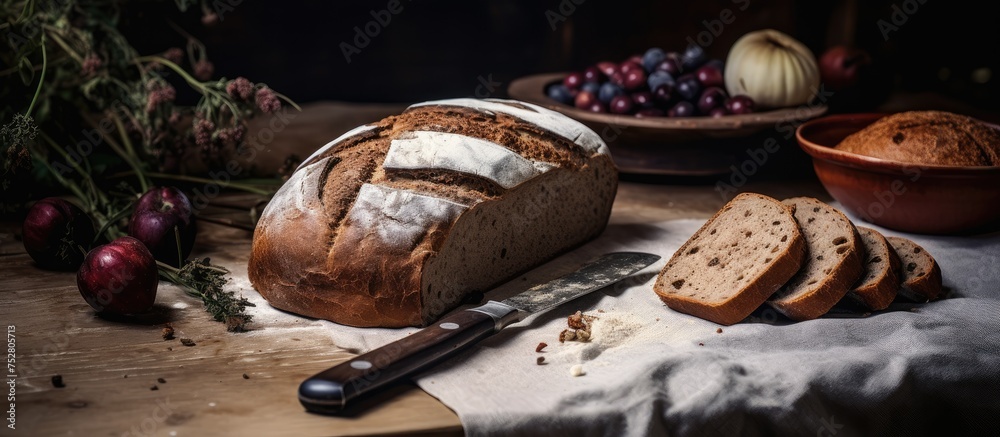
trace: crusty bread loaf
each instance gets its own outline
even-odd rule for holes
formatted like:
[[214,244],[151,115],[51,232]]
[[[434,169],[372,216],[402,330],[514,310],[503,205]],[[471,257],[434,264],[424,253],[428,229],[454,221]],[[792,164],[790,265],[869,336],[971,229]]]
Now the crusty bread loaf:
[[941,111],[911,111],[886,116],[867,127],[847,137],[837,145],[836,149],[883,159],[920,164],[957,166],[1000,166],[1000,133],[995,129],[969,117]]
[[473,292],[484,291],[598,235],[605,228],[617,187],[617,173],[603,141],[594,132],[574,120],[538,106],[517,101],[458,99],[412,105],[403,114],[352,130],[319,150],[305,161],[267,205],[256,228],[248,270],[253,286],[276,308],[354,326],[402,327],[426,325]]
[[805,243],[789,207],[769,197],[751,193],[744,193],[737,196],[710,219],[682,246],[678,249],[661,271],[654,285],[654,292],[672,309],[728,326],[744,319],[799,270],[805,255]]
[[861,278],[849,293],[849,297],[858,301],[870,309],[875,310],[881,310],[887,308],[895,298],[901,282],[899,257],[883,235],[874,229],[863,227],[857,227],[860,236],[865,249],[865,271]]
[[798,197],[784,200],[785,204],[795,208],[794,216],[805,237],[808,255],[806,262],[797,274],[768,301],[773,307],[794,320],[807,320],[816,318],[824,314],[844,297],[861,276],[863,271],[862,263],[864,249],[854,225],[838,210],[813,198]]
[[898,293],[914,301],[924,301],[936,299],[943,293],[942,278],[940,268],[931,254],[914,242],[908,239],[900,237],[886,237],[889,243],[899,255],[901,261],[902,285]]

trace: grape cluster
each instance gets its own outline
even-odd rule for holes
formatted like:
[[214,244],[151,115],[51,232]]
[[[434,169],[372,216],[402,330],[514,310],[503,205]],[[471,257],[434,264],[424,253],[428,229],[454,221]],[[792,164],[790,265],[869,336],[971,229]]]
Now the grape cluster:
[[638,117],[682,117],[705,116],[717,117],[733,114],[745,114],[754,112],[754,101],[745,95],[729,96],[724,89],[723,74],[724,63],[717,59],[709,60],[701,46],[691,45],[683,53],[667,52],[659,48],[650,48],[642,55],[634,55],[620,63],[604,61],[586,68],[581,72],[570,73],[562,82],[547,86],[546,93],[550,99],[584,110],[600,113],[626,114]]

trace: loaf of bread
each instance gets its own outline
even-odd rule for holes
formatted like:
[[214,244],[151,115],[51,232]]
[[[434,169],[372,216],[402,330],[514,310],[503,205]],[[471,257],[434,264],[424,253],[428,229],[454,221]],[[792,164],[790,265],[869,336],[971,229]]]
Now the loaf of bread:
[[864,274],[851,291],[848,296],[860,302],[871,310],[881,310],[887,308],[892,302],[896,296],[901,284],[900,269],[900,259],[883,235],[874,229],[863,227],[857,227],[859,233],[865,249]]
[[351,130],[308,157],[264,209],[255,232],[248,270],[252,285],[275,307],[295,313],[360,327],[423,326],[457,305],[470,293],[485,291],[598,235],[606,225],[617,187],[617,173],[603,140],[586,126],[554,111],[518,101],[458,99],[415,104],[401,114]]
[[728,326],[741,321],[764,302],[798,271],[804,260],[806,244],[789,207],[770,197],[752,193],[744,193],[737,196],[725,206],[676,251],[660,273],[654,285],[654,291],[669,308]]
[[836,149],[883,159],[917,164],[955,166],[1000,166],[1000,131],[969,117],[942,111],[911,111],[886,116],[865,128],[847,137],[837,145]]
[[864,248],[856,229],[849,219],[836,209],[814,198],[798,197],[784,200],[784,204],[794,207],[794,216],[805,237],[808,254],[807,260],[797,274],[768,301],[772,307],[795,320],[807,320],[816,318],[826,313],[847,294],[863,273]]

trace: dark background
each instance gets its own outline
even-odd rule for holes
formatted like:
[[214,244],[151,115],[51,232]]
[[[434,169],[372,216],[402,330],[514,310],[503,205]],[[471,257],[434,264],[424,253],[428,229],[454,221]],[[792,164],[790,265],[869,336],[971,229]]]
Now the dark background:
[[[373,102],[410,102],[438,98],[474,95],[481,78],[502,83],[492,96],[504,97],[506,86],[515,78],[534,73],[578,69],[601,60],[620,61],[651,46],[680,51],[705,28],[703,20],[716,20],[723,9],[733,9],[735,18],[707,48],[710,56],[724,59],[731,44],[745,32],[772,27],[797,37],[818,55],[832,44],[845,43],[862,47],[872,54],[881,73],[875,94],[919,95],[923,106],[965,107],[967,112],[997,110],[1000,28],[987,3],[947,0],[907,0],[918,9],[885,40],[877,21],[892,23],[893,5],[903,7],[904,1],[713,0],[693,2],[587,0],[576,6],[571,0],[400,1],[402,9],[348,64],[339,46],[342,41],[354,45],[355,29],[373,20],[371,11],[385,10],[389,0],[330,2],[293,0],[279,2],[243,1],[229,10],[219,8],[220,18],[214,25],[203,25],[200,7],[181,13],[172,2],[134,3],[123,14],[122,28],[141,53],[157,53],[173,46],[183,47],[185,39],[167,24],[172,21],[204,42],[219,77],[243,76],[266,83],[299,102],[334,100]],[[559,13],[562,2],[564,11],[573,10],[553,29],[545,12]],[[877,95],[874,103],[884,103],[883,95]],[[745,12],[737,9],[748,2]]]

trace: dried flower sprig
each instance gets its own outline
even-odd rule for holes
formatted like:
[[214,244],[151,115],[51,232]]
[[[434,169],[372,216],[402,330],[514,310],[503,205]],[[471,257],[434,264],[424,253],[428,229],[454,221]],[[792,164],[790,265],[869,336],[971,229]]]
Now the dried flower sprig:
[[189,261],[179,269],[159,262],[161,276],[180,286],[188,294],[202,300],[206,309],[216,321],[223,322],[230,332],[244,332],[252,319],[252,315],[246,313],[246,308],[256,306],[243,297],[236,297],[234,292],[225,290],[224,287],[228,280],[225,276],[230,272],[223,267],[214,265],[207,259],[196,259]]
[[[75,0],[71,2],[42,2],[35,0],[0,0],[0,26],[7,44],[0,44],[0,65],[9,66],[0,71],[0,145],[3,197],[0,213],[17,211],[35,187],[60,186],[74,196],[100,227],[98,239],[112,239],[125,233],[124,218],[129,216],[134,200],[156,180],[205,183],[216,182],[196,174],[185,174],[188,152],[199,152],[208,171],[231,157],[246,138],[246,121],[256,115],[279,111],[283,102],[299,109],[292,101],[263,84],[243,78],[213,80],[214,67],[202,42],[175,26],[186,41],[185,49],[173,47],[153,56],[141,56],[117,29],[122,0]],[[243,309],[252,304],[223,290],[226,271],[205,261],[188,262],[182,270],[160,267],[161,274],[203,300],[207,310],[233,330],[241,330],[250,319]],[[281,184],[277,178],[272,185],[251,184],[233,180],[226,186],[268,196]],[[176,99],[178,86],[187,86],[202,96],[194,106],[179,105]],[[211,19],[207,0],[174,0],[181,11],[200,3],[204,15]],[[22,193],[20,199],[7,193]],[[16,75],[20,81],[7,78]]]

